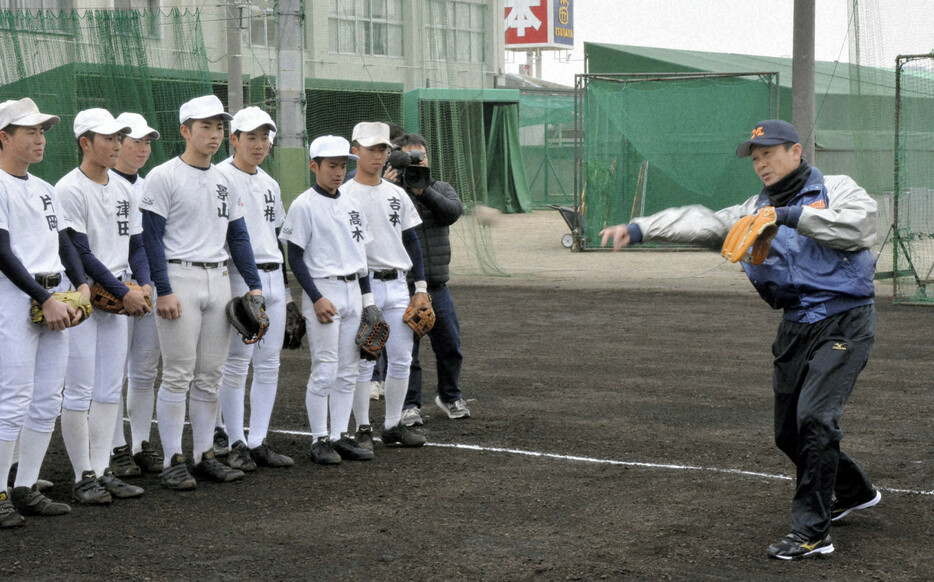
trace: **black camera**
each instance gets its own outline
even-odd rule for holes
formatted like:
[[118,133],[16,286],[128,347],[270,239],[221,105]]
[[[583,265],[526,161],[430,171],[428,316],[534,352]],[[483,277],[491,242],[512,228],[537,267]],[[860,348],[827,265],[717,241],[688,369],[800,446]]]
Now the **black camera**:
[[406,188],[413,189],[426,189],[431,183],[430,168],[419,165],[424,159],[425,155],[423,152],[415,150],[408,152],[400,150],[395,150],[389,154],[388,162],[390,166],[395,169],[399,177],[398,184]]

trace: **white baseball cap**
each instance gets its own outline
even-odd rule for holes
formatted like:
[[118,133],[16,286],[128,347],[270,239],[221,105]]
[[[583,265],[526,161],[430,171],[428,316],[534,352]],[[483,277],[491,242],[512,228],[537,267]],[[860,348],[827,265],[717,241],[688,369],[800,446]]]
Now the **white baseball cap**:
[[181,106],[179,113],[179,120],[182,125],[189,120],[207,119],[219,116],[225,120],[232,120],[233,116],[226,112],[222,103],[219,98],[214,95],[207,95],[192,99]]
[[350,144],[344,137],[329,135],[319,137],[312,141],[309,147],[310,159],[318,158],[345,157],[352,160],[358,160],[359,157],[350,153]]
[[384,144],[392,148],[392,143],[389,138],[390,136],[390,128],[386,123],[378,122],[361,122],[356,125],[353,130],[352,139],[364,147],[371,147],[380,144]]
[[0,129],[3,129],[10,125],[25,126],[23,127],[41,126],[45,131],[61,122],[58,116],[41,113],[33,100],[27,97],[19,100],[9,100],[0,104]]
[[160,133],[155,129],[149,126],[147,122],[143,116],[137,113],[125,112],[119,115],[116,119],[117,122],[130,126],[130,131],[126,136],[135,139],[141,139],[147,136],[154,140],[160,139]]
[[245,132],[249,132],[263,126],[269,126],[270,132],[270,139],[274,138],[274,133],[277,129],[276,125],[268,113],[258,107],[252,106],[240,110],[234,115],[230,125],[230,132],[233,133],[237,131]]
[[110,135],[119,133],[128,134],[131,130],[129,125],[117,121],[107,109],[97,108],[92,108],[78,112],[74,121],[74,131],[76,138],[89,131],[93,132],[100,135]]

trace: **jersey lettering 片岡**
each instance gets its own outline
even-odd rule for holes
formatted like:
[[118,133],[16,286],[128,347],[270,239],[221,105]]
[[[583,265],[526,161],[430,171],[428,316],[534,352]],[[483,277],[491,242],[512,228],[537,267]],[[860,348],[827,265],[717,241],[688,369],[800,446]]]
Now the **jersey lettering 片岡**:
[[[59,231],[67,228],[68,224],[64,216],[59,211],[54,190],[50,184],[41,179],[29,174],[24,177],[13,176],[0,169],[0,228],[9,231],[12,251],[30,274],[62,273],[64,268],[59,255]],[[6,276],[0,273],[0,277]]]

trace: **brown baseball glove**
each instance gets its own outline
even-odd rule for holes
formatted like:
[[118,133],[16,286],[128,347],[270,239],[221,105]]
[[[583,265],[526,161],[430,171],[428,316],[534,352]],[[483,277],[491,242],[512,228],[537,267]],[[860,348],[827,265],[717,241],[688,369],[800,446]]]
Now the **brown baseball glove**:
[[734,263],[741,260],[756,265],[761,265],[768,255],[771,243],[778,231],[776,211],[774,207],[768,206],[760,209],[754,214],[745,216],[736,222],[730,230],[723,245],[721,252],[722,256]]
[[359,347],[361,356],[368,360],[377,360],[389,337],[390,329],[379,308],[374,305],[363,307],[360,323],[355,341]]
[[[95,309],[110,313],[127,315],[122,300],[116,297],[99,283],[95,282],[91,287],[91,303]],[[143,293],[143,288],[131,280],[123,283],[132,291],[136,291]],[[152,306],[151,299],[145,296],[145,300],[150,309]]]
[[436,317],[431,304],[430,296],[427,293],[423,294],[417,293],[411,298],[410,303],[403,316],[403,322],[407,324],[413,331],[417,338],[421,338],[431,330],[435,322]]

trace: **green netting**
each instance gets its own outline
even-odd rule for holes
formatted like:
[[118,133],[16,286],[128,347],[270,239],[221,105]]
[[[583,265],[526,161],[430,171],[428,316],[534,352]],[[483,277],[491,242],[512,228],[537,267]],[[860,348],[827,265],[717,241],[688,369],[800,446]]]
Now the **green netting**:
[[928,55],[899,57],[896,69],[896,140],[895,159],[894,236],[892,242],[894,273],[894,298],[898,302],[934,304],[934,163],[934,52]]
[[48,132],[45,160],[30,169],[33,173],[53,183],[80,163],[72,126],[77,111],[93,107],[104,107],[116,115],[124,111],[138,112],[160,130],[163,138],[153,143],[153,154],[143,173],[181,151],[184,143],[178,131],[178,108],[183,101],[212,91],[198,12],[175,12],[154,14],[133,11],[99,11],[54,15],[50,13],[0,12],[0,40],[5,48],[0,64],[0,100],[17,99],[28,96],[34,99],[42,111],[61,116],[62,123]]
[[521,90],[519,111],[520,141],[533,207],[541,208],[551,204],[571,207],[574,202],[574,160],[576,139],[574,109],[575,104],[573,91],[547,91]]
[[624,222],[635,216],[651,214],[668,207],[699,204],[716,209],[739,203],[762,188],[747,160],[736,159],[737,136],[744,136],[756,122],[778,115],[777,86],[775,74],[610,75],[578,75],[578,106],[582,135],[578,206],[583,218],[581,248],[599,246],[598,232],[606,226]]

